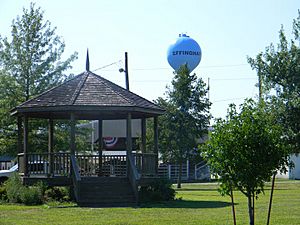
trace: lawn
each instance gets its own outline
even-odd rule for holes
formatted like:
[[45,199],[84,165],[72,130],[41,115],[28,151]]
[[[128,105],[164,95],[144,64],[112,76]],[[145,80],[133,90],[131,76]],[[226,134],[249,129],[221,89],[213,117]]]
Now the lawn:
[[[221,225],[232,224],[232,218],[230,201],[229,197],[221,197],[217,191],[217,184],[214,183],[206,184],[183,184],[182,190],[177,190],[177,198],[183,199],[167,203],[142,205],[141,207],[107,208],[80,208],[73,204],[59,205],[28,206],[4,204],[0,205],[0,224],[28,224],[32,225],[37,224],[135,224],[202,224]],[[278,225],[295,225],[300,224],[300,181],[279,180],[276,184],[272,211],[271,224]],[[270,187],[268,184],[265,195],[261,195],[257,201],[255,207],[256,216],[255,220],[256,224],[266,224]],[[247,205],[247,199],[238,192],[235,193],[237,220],[237,224],[248,224]]]

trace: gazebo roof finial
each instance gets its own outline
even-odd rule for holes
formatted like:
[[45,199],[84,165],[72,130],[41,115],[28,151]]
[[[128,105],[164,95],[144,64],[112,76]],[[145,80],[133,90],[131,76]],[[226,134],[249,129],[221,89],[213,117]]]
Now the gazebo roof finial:
[[90,71],[90,65],[89,60],[89,56],[88,47],[87,49],[86,62],[86,71]]

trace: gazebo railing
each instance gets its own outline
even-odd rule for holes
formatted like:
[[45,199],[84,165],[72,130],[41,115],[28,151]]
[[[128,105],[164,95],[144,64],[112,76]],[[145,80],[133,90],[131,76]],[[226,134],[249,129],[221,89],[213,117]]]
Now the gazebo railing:
[[31,175],[50,176],[68,176],[70,173],[70,153],[27,153],[25,158],[24,152],[17,155],[19,156],[18,157],[19,173],[29,176]]
[[155,175],[157,170],[156,167],[156,162],[157,154],[151,153],[135,153],[133,155],[134,157],[134,161],[137,168],[138,172],[144,176],[153,176]]
[[[27,153],[25,158],[24,152],[18,155],[19,172],[24,175],[28,176],[35,175],[52,177],[53,176],[69,176],[71,168],[70,153]],[[128,164],[126,155],[102,155],[102,158],[98,155],[76,154],[75,157],[78,165],[80,176],[108,176],[127,177],[127,172]],[[157,170],[156,165],[156,161],[157,155],[152,153],[132,153],[133,161],[139,174],[143,176],[154,176]]]
[[99,176],[97,175],[104,176],[109,176],[126,177],[127,175],[127,166],[126,155],[102,155],[102,161],[100,161],[100,159],[99,155],[85,155],[78,154],[76,157],[80,170],[80,174],[83,176],[95,176],[93,175]]
[[137,203],[139,202],[139,198],[138,189],[139,183],[141,176],[141,174],[139,173],[135,164],[134,158],[132,154],[128,156],[128,175],[129,181],[132,187],[135,197]]
[[80,197],[81,181],[81,177],[80,175],[78,166],[74,155],[71,155],[70,158],[71,162],[71,166],[72,176],[71,174],[74,190],[74,194],[77,201],[80,201]]

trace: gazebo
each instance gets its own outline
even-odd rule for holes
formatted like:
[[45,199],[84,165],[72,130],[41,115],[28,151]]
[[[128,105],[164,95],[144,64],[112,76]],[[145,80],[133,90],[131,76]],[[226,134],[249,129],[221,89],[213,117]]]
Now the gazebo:
[[[63,83],[23,103],[12,110],[11,115],[18,117],[18,143],[19,153],[18,157],[19,167],[19,172],[25,184],[29,184],[41,180],[51,185],[59,185],[72,186],[77,202],[83,205],[88,204],[118,204],[138,201],[138,186],[147,184],[147,181],[157,178],[158,158],[158,116],[164,113],[163,109],[142,97],[127,90],[94,73],[89,70],[89,63],[87,57],[86,71]],[[103,139],[103,120],[118,120],[121,119],[126,120],[126,155],[102,155],[103,141],[98,141],[97,146],[98,154],[81,154],[76,147],[76,120],[98,120],[98,128],[99,140]],[[28,148],[28,140],[30,118],[48,119],[48,150],[43,153],[37,153]],[[62,152],[53,152],[54,144],[55,120],[65,120],[70,122],[70,148]],[[132,153],[132,138],[131,123],[132,119],[141,119],[141,137],[140,152]],[[154,150],[145,152],[146,146],[146,118],[153,118],[154,140]]]

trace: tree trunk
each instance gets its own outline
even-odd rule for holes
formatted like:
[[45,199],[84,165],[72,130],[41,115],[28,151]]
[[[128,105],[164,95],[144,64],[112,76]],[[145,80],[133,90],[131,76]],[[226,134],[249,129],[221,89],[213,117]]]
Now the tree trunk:
[[231,190],[230,198],[231,196],[232,209],[233,219],[234,225],[236,225],[236,221],[235,208],[234,203],[233,192],[231,188],[230,192]]
[[255,194],[253,191],[252,202],[253,200],[252,204],[252,208],[253,220],[253,224],[255,224]]
[[249,217],[250,225],[254,225],[254,221],[253,217],[254,219],[253,215],[254,217],[253,212],[252,201],[252,197],[250,193],[249,192],[248,199],[248,207]]
[[181,188],[182,173],[182,160],[180,160],[179,165],[179,170],[177,184],[177,188]]
[[271,192],[270,196],[269,207],[268,212],[267,225],[269,225],[271,212],[272,202],[274,189],[275,181],[276,173],[273,174],[272,183]]

